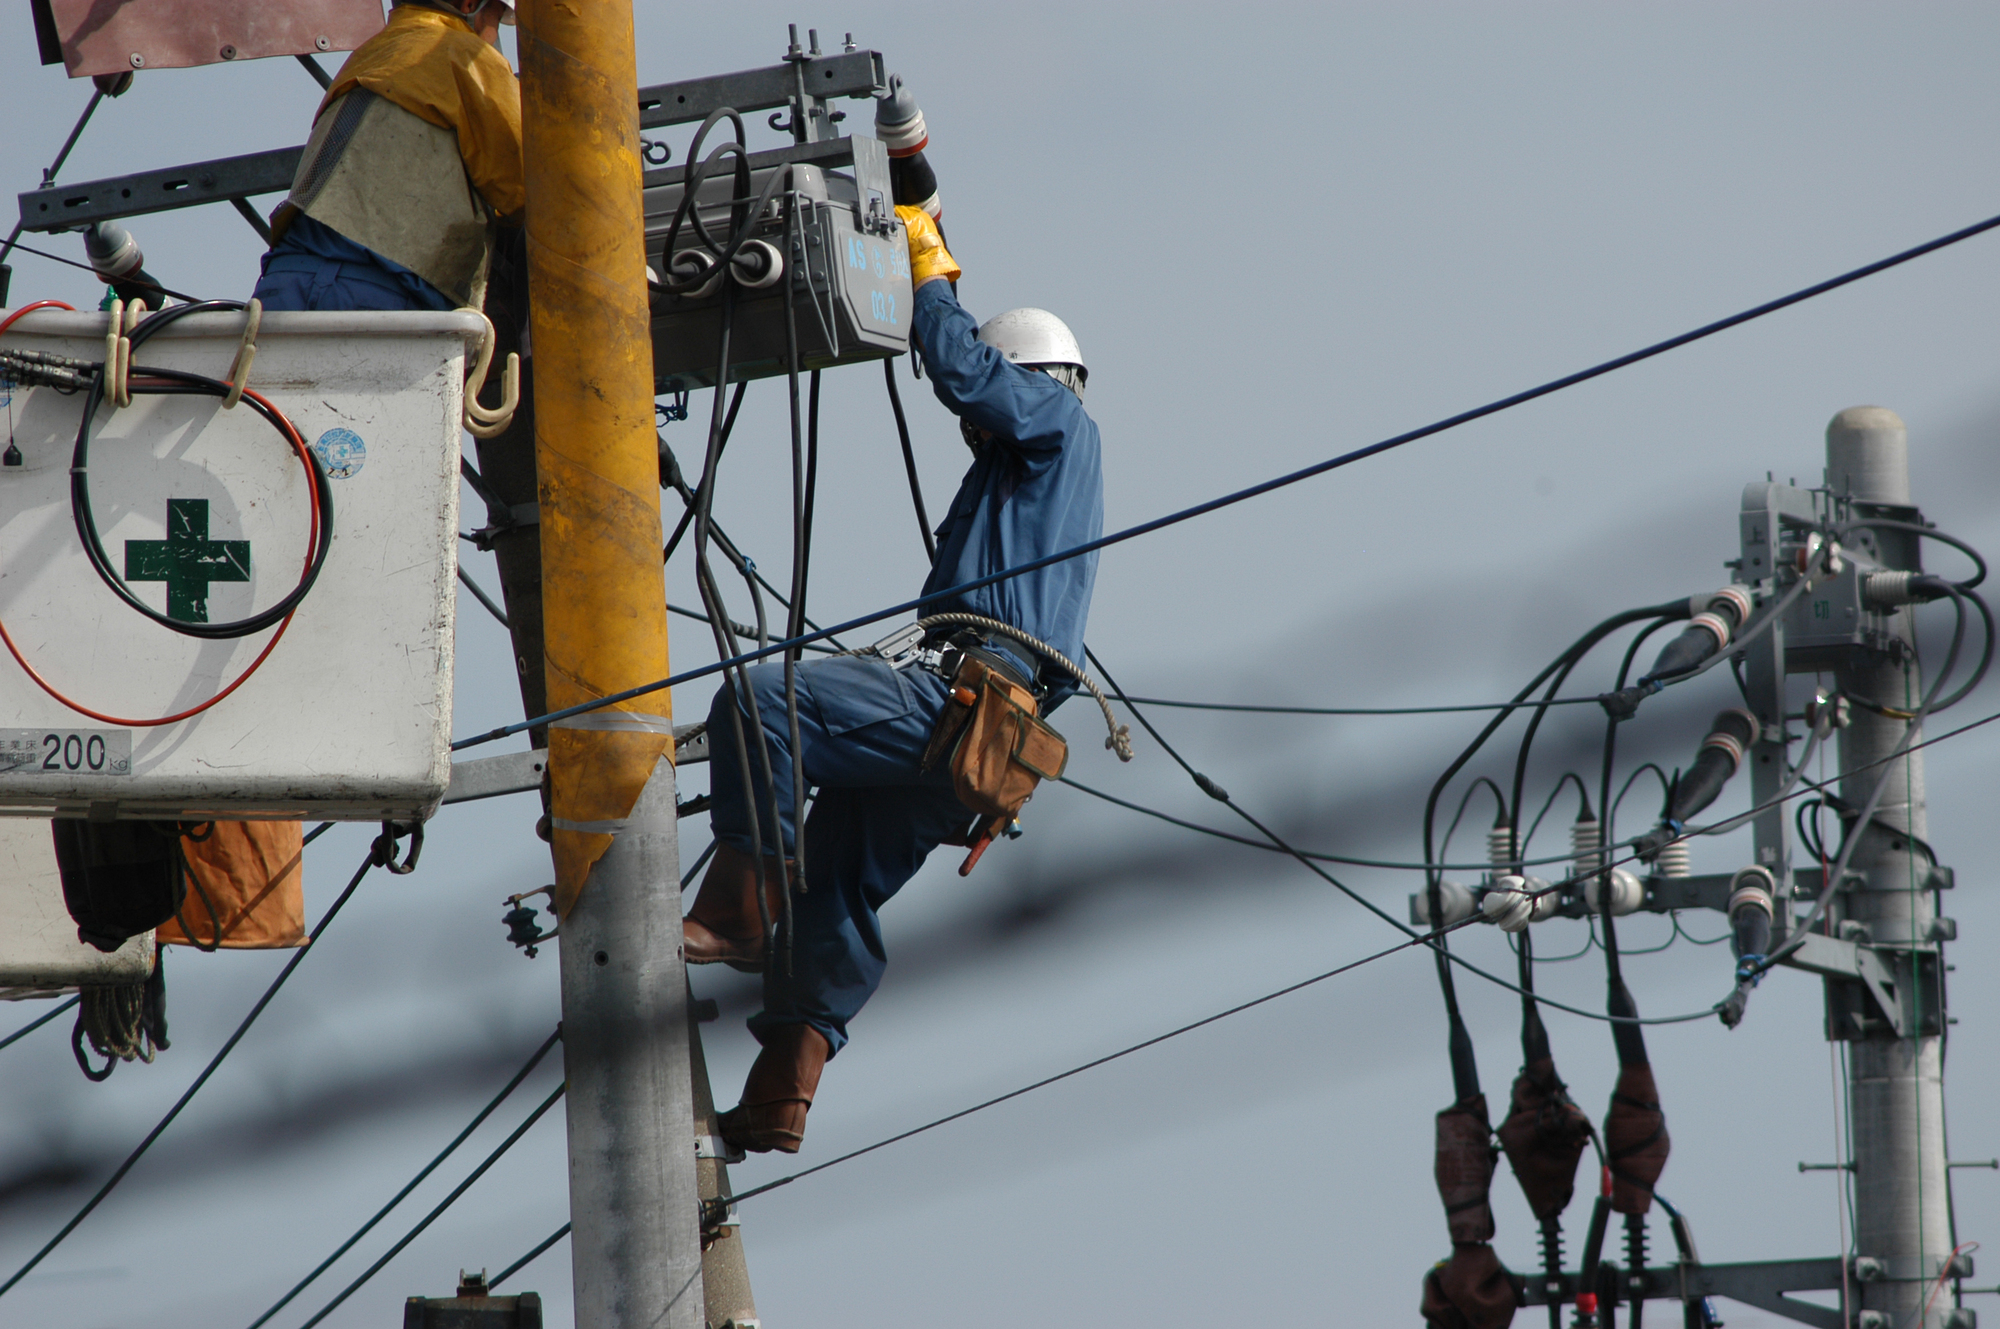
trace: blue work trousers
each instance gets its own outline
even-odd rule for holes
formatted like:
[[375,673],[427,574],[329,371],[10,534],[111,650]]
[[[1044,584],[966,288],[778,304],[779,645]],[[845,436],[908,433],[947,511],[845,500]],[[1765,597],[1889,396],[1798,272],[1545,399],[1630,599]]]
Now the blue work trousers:
[[261,276],[253,293],[267,311],[451,311],[456,303],[412,271],[357,244],[307,215],[295,216],[283,239],[264,257]]
[[[774,1026],[804,1023],[823,1034],[837,1053],[847,1040],[847,1025],[878,987],[887,961],[877,911],[914,875],[937,844],[965,830],[975,816],[955,796],[945,762],[926,776],[917,767],[948,690],[942,679],[914,667],[897,671],[875,657],[836,657],[796,667],[801,757],[807,786],[818,790],[806,822],[804,841],[805,890],[792,892],[793,932],[789,974],[781,942],[766,973],[764,1008],[749,1024],[760,1039]],[[709,719],[713,829],[718,838],[747,853],[754,852],[748,801],[753,795],[765,854],[773,853],[772,792],[764,783],[754,730],[731,685],[717,691]],[[769,752],[783,846],[790,855],[794,840],[793,761],[782,664],[759,664],[746,671]],[[730,710],[741,717],[752,779],[746,788]]]

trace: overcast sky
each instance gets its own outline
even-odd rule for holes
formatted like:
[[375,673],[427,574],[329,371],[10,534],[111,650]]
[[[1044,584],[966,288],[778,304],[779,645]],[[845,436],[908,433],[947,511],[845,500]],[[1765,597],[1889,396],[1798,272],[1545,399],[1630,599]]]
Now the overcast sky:
[[[925,107],[965,304],[981,316],[1035,304],[1069,320],[1091,365],[1088,405],[1105,436],[1107,527],[1124,526],[1557,376],[2000,212],[1992,150],[2000,21],[1990,6],[1793,4],[1055,5],[641,8],[639,77],[658,82],[773,63],[790,19],[882,50]],[[1888,405],[1909,422],[1915,498],[1942,528],[2000,553],[1995,300],[2000,238],[1988,236],[1607,379],[1104,554],[1089,639],[1127,688],[1157,696],[1335,705],[1476,703],[1511,692],[1593,621],[1726,581],[1746,481],[1819,477],[1827,418],[1850,404]],[[743,1205],[758,1307],[771,1326],[1415,1322],[1419,1277],[1449,1246],[1431,1175],[1431,1116],[1452,1097],[1432,965],[1407,953]],[[416,875],[372,878],[203,1094],[97,1215],[8,1299],[0,1321],[94,1328],[247,1324],[448,1140],[557,1021],[555,955],[526,960],[504,942],[500,897],[549,880],[531,796],[441,812]],[[826,1076],[800,1165],[813,1163],[1367,953],[1394,934],[1297,867],[1052,788],[970,880],[943,853],[888,910],[889,978]],[[1714,1262],[1837,1254],[1836,1183],[1795,1165],[1835,1159],[1834,1083],[1817,980],[1786,970],[1762,985],[1741,1029],[1705,1021],[1648,1031],[1675,1150],[1661,1182]],[[172,1050],[89,1086],[54,1028],[6,1051],[0,1086],[0,1268],[33,1252],[187,1084],[283,962],[280,954],[168,955]],[[1305,845],[1365,856],[1416,857],[1423,792],[1480,723],[1475,716],[1306,720],[1155,713],[1193,762]],[[2000,851],[1992,728],[1928,751],[1931,842],[1958,873],[1948,1097],[1954,1158],[2000,1155],[1995,969],[1977,963],[2000,921],[1981,863]],[[879,371],[829,374],[812,608],[832,620],[913,595],[924,569]],[[142,74],[130,95],[102,106],[62,176],[73,181],[303,142],[319,91],[290,60]],[[502,1268],[567,1217],[559,1113],[326,1324],[390,1324],[407,1294],[448,1295],[459,1267]],[[768,572],[787,568],[788,445],[780,390],[753,386],[716,502],[719,517]],[[90,91],[36,64],[24,5],[0,51],[0,183],[31,189]],[[233,211],[215,206],[131,222],[160,280],[205,295],[247,297],[261,246]],[[1149,741],[1121,768],[1077,706],[1062,713],[1078,779],[1212,826],[1229,820]],[[461,734],[520,717],[505,634],[462,595],[455,708]],[[555,1083],[553,1060],[433,1181],[275,1324],[300,1322],[431,1205]],[[1701,1010],[1729,988],[1728,949],[1683,942],[1627,965],[1644,1013]],[[1620,752],[1683,765],[1733,688],[1718,670],[1629,725]],[[731,1102],[750,1057],[754,983],[699,974],[726,1014],[706,1031],[718,1098]],[[1601,1114],[1616,1065],[1602,1024],[1552,1015],[1557,1062],[1588,1112]],[[948,414],[904,377],[930,511],[941,512],[967,459]],[[1488,1094],[1499,1098],[1519,1063],[1514,998],[1462,982]],[[1528,787],[1537,804],[1568,765],[1593,769],[1600,721],[1581,707],[1549,723]],[[309,851],[308,914],[326,908],[373,830],[339,828]],[[2000,1176],[1955,1173],[1960,1240],[2000,1232]],[[20,256],[11,298],[98,299],[87,274]],[[1533,1268],[1535,1228],[1504,1167],[1494,1187],[1502,1259]],[[544,1294],[552,1327],[571,1323],[566,1243],[515,1280]],[[1549,993],[1597,1008],[1604,974],[1596,954],[1542,971]],[[1342,880],[1398,913],[1416,875],[1355,869]],[[1695,847],[1697,872],[1747,863],[1748,832]],[[702,628],[676,621],[676,666],[713,659]],[[1608,650],[1590,658],[1574,686],[1599,691],[1617,665]],[[1620,928],[1635,949],[1673,936],[1650,916]],[[1993,710],[1991,682],[1932,732]],[[760,1158],[735,1172],[751,1186],[796,1164]],[[1582,925],[1552,922],[1542,951],[1572,949]],[[683,721],[706,713],[704,683],[674,696]],[[1504,965],[1502,939],[1481,931],[1465,952]],[[668,426],[684,461],[701,448],[694,423]],[[689,567],[674,561],[669,598],[694,603]],[[496,587],[491,559],[462,547],[472,575]],[[1781,1323],[1732,1305],[1731,1329]],[[708,841],[695,819],[682,826],[687,860]],[[1687,917],[1692,937],[1720,936],[1719,917]],[[1626,830],[1655,811],[1648,794],[1627,804]],[[80,259],[77,236],[30,241]],[[1569,1211],[1572,1259],[1589,1211]]]

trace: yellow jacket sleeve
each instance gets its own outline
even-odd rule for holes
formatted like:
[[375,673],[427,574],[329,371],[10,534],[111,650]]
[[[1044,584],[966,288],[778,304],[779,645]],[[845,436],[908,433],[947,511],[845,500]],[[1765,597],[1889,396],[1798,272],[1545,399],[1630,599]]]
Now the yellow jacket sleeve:
[[395,7],[384,29],[354,52],[340,70],[321,105],[321,111],[354,86],[376,93],[429,123],[455,131],[468,176],[488,204],[501,216],[520,214],[525,204],[520,98],[513,71],[499,51],[475,35],[462,21],[436,10],[407,5]]

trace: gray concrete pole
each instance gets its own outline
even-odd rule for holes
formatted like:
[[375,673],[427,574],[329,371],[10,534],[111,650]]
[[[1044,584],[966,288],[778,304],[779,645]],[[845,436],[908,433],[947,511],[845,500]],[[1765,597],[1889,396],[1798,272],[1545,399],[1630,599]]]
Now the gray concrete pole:
[[681,952],[674,769],[662,759],[611,847],[591,870],[588,888],[560,925],[561,989],[567,1095],[575,1317],[578,1329],[704,1329],[696,1163],[690,1126],[694,1118],[685,973]]
[[[1907,737],[1908,722],[1857,708],[1840,739],[1841,797],[1859,809],[1886,773],[1887,782],[1871,826],[1861,828],[1849,869],[1862,879],[1845,894],[1844,919],[1860,926],[1894,974],[1911,1037],[1898,1037],[1877,1020],[1850,1044],[1850,1101],[1856,1216],[1855,1251],[1861,1272],[1879,1274],[1859,1283],[1858,1329],[1943,1326],[1954,1302],[1948,1290],[1932,1299],[1932,1289],[1952,1250],[1942,1091],[1942,996],[1935,957],[1935,895],[1925,887],[1930,865],[1910,838],[1926,836],[1922,754],[1916,753],[1876,766]],[[1835,415],[1827,434],[1828,481],[1835,494],[1853,499],[1853,514],[1908,518],[1910,503],[1907,430],[1893,411],[1858,406]],[[1839,684],[1846,694],[1905,711],[1917,708],[1923,684],[1913,653],[1898,661],[1876,652],[1840,671]],[[1915,537],[1886,531],[1873,533],[1885,567],[1920,568]],[[1911,609],[1898,612],[1894,630],[1905,643],[1914,641]]]
[[[748,1329],[759,1324],[739,1225],[722,1225],[702,1253],[707,1329]],[[695,1137],[697,1141],[696,1177],[700,1197],[704,1202],[732,1192],[727,1167],[722,1155],[726,1150],[720,1139],[716,1112],[698,1024],[689,1020]]]

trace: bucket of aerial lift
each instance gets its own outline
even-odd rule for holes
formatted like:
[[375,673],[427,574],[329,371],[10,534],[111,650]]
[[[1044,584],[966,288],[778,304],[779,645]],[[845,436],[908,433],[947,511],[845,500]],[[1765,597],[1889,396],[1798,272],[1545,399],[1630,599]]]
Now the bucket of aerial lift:
[[154,968],[155,938],[150,930],[129,937],[122,945],[109,953],[80,941],[77,924],[68,910],[48,822],[40,820],[0,818],[0,1000],[54,996],[79,985],[126,985],[144,983]]
[[[420,820],[436,807],[448,782],[461,418],[466,351],[484,332],[472,313],[274,313],[263,317],[248,385],[291,418],[328,477],[332,539],[324,565],[272,652],[238,689],[201,713],[162,726],[135,723],[178,714],[213,698],[254,663],[275,629],[218,641],[185,635],[150,620],[119,600],[90,564],[73,518],[70,465],[85,395],[45,386],[2,388],[0,485],[0,620],[23,659],[56,691],[103,718],[78,713],[38,684],[11,654],[0,654],[0,815],[208,821],[238,819]],[[228,409],[213,395],[137,395],[129,406],[96,414],[86,477],[106,558],[141,600],[181,621],[234,622],[273,605],[297,585],[309,550],[311,483],[294,447],[246,403]],[[167,326],[133,353],[140,364],[227,378],[246,324],[243,313],[195,313]],[[3,345],[97,361],[105,356],[107,315],[38,310],[10,328]]]

